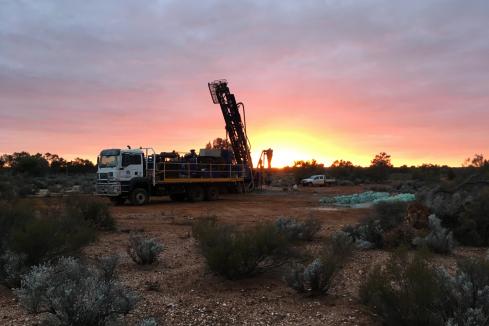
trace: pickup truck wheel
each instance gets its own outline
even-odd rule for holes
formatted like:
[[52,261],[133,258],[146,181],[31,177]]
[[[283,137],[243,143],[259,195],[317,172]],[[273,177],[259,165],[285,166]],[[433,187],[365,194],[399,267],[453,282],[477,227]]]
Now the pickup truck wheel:
[[219,189],[216,187],[208,187],[205,192],[205,200],[212,201],[217,200],[219,197]]
[[195,202],[202,201],[204,198],[205,197],[204,190],[201,186],[195,186],[193,187],[189,187],[187,190],[187,197],[190,202]]
[[130,199],[131,204],[139,206],[143,205],[149,202],[149,196],[147,191],[143,188],[136,188],[131,192]]

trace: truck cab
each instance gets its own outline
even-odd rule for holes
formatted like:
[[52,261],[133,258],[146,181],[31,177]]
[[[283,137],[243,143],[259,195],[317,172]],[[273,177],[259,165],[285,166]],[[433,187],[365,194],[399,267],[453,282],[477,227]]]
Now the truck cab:
[[132,189],[135,183],[139,183],[139,187],[145,190],[146,194],[139,194],[135,199],[141,201],[146,201],[150,190],[149,186],[151,181],[145,172],[145,157],[143,149],[106,149],[102,150],[98,158],[97,185],[96,189],[97,194],[109,196],[114,202],[122,202],[125,200],[124,196],[128,196]]

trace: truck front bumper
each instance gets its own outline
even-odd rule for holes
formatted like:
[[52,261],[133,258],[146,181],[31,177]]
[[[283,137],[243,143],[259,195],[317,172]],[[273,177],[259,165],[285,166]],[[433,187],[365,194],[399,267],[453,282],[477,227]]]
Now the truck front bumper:
[[96,186],[96,193],[97,195],[110,196],[119,196],[121,193],[121,184],[117,182],[113,183],[97,183]]

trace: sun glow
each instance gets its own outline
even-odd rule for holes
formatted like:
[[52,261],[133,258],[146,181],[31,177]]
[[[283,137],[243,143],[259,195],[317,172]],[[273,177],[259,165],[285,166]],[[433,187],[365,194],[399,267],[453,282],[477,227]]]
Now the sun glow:
[[272,167],[281,167],[293,165],[294,161],[315,159],[318,161],[327,165],[331,164],[334,159],[330,156],[338,152],[334,145],[326,142],[321,138],[315,136],[300,130],[278,130],[259,132],[253,134],[252,153],[255,167],[256,166],[262,150],[272,148],[274,151],[272,162]]

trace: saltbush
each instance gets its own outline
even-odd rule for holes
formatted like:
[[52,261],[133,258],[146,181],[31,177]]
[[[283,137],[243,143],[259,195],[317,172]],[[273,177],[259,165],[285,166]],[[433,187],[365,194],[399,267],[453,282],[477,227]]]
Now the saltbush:
[[281,217],[276,220],[275,224],[279,231],[285,234],[291,241],[302,240],[311,241],[315,235],[321,228],[320,221],[316,218],[310,217],[303,221],[299,221],[295,218]]
[[446,254],[451,253],[455,246],[455,242],[453,238],[453,233],[441,225],[441,220],[436,217],[437,216],[433,214],[429,216],[429,223],[430,233],[425,237],[418,237],[413,240],[413,244],[417,246],[425,246],[437,253]]
[[381,227],[379,220],[372,218],[366,218],[357,225],[355,226],[348,226],[343,229],[343,231],[350,235],[354,241],[355,246],[360,249],[365,249],[382,248],[384,244],[383,230]]
[[405,221],[407,213],[407,204],[403,202],[394,201],[392,202],[380,202],[375,204],[373,213],[368,217],[362,220],[358,225],[345,227],[343,231],[349,234],[354,241],[356,247],[360,249],[364,249],[383,248],[386,244],[391,245],[403,244],[411,237],[410,230],[402,227]]
[[285,276],[285,280],[289,286],[298,292],[310,295],[317,295],[326,294],[330,288],[334,277],[342,267],[347,258],[351,255],[353,248],[353,242],[350,236],[346,233],[342,231],[338,231],[332,235],[326,244],[321,256],[313,260],[309,265],[305,266],[301,264],[293,264],[291,268]]
[[408,204],[404,202],[398,201],[394,201],[390,202],[380,202],[375,204],[374,208],[375,212],[374,215],[379,221],[381,227],[385,232],[397,226],[402,223],[405,219],[407,214],[407,208]]
[[273,267],[282,262],[282,259],[287,250],[290,241],[273,223],[262,223],[250,229],[240,230],[234,226],[225,224],[219,224],[213,217],[199,220],[193,224],[192,233],[196,239],[211,271],[224,277],[230,279],[236,279],[248,277],[260,271]]
[[375,266],[360,287],[360,297],[363,303],[372,308],[382,319],[384,325],[394,325],[473,326],[489,326],[489,261],[481,258],[475,259],[466,259],[459,261],[456,274],[452,276],[445,269],[434,267],[420,254],[410,257],[406,253],[394,255],[385,267]]
[[64,216],[47,216],[39,218],[34,218],[20,227],[14,229],[9,239],[9,246],[11,250],[17,253],[22,253],[26,255],[26,261],[29,266],[61,256],[77,254],[82,247],[95,239],[96,235],[94,230],[88,226],[86,222],[76,217]]
[[385,267],[375,266],[360,287],[360,297],[363,303],[372,308],[382,319],[384,325],[440,325],[437,313],[440,309],[441,302],[443,293],[437,271],[429,265],[425,259],[418,254],[410,258],[405,251],[393,256]]
[[329,239],[327,243],[326,250],[327,251],[331,252],[334,256],[339,257],[346,257],[350,256],[353,250],[354,246],[353,240],[351,236],[347,233],[343,231],[338,231],[333,233]]
[[114,230],[116,224],[114,219],[110,212],[109,204],[104,199],[88,196],[73,196],[75,197],[70,197],[66,200],[65,205],[67,209],[71,214],[80,216],[95,228],[101,230]]
[[466,245],[485,246],[489,246],[489,189],[482,192],[468,204],[465,207],[465,211],[461,213],[458,219],[458,225],[454,231],[457,240]]
[[294,266],[286,277],[286,280],[289,286],[300,293],[306,293],[310,295],[318,295],[327,293],[331,285],[331,282],[339,267],[338,261],[329,257],[324,257],[316,259],[308,265],[306,266],[299,264]]
[[17,286],[21,274],[31,266],[64,255],[76,255],[82,247],[95,239],[96,234],[83,219],[70,216],[65,216],[63,211],[55,210],[48,210],[42,213],[35,211],[33,207],[19,203],[2,203],[0,207],[0,282],[8,286]]
[[136,296],[126,287],[119,282],[116,277],[114,258],[103,260],[98,264],[86,264],[77,259],[69,257],[59,259],[55,264],[44,264],[35,266],[22,278],[21,287],[14,290],[21,304],[31,313],[47,313],[48,317],[45,324],[52,325],[71,325],[75,326],[96,325],[106,325],[117,320],[120,316],[128,313],[133,309],[137,301]]
[[151,317],[152,318],[146,318],[141,321],[136,325],[138,326],[158,326],[158,324],[156,320],[155,319]]
[[129,239],[129,244],[127,248],[127,252],[134,262],[140,265],[147,265],[155,263],[158,259],[159,254],[163,251],[164,247],[157,239],[153,238],[147,238],[142,235],[136,235],[132,234]]

